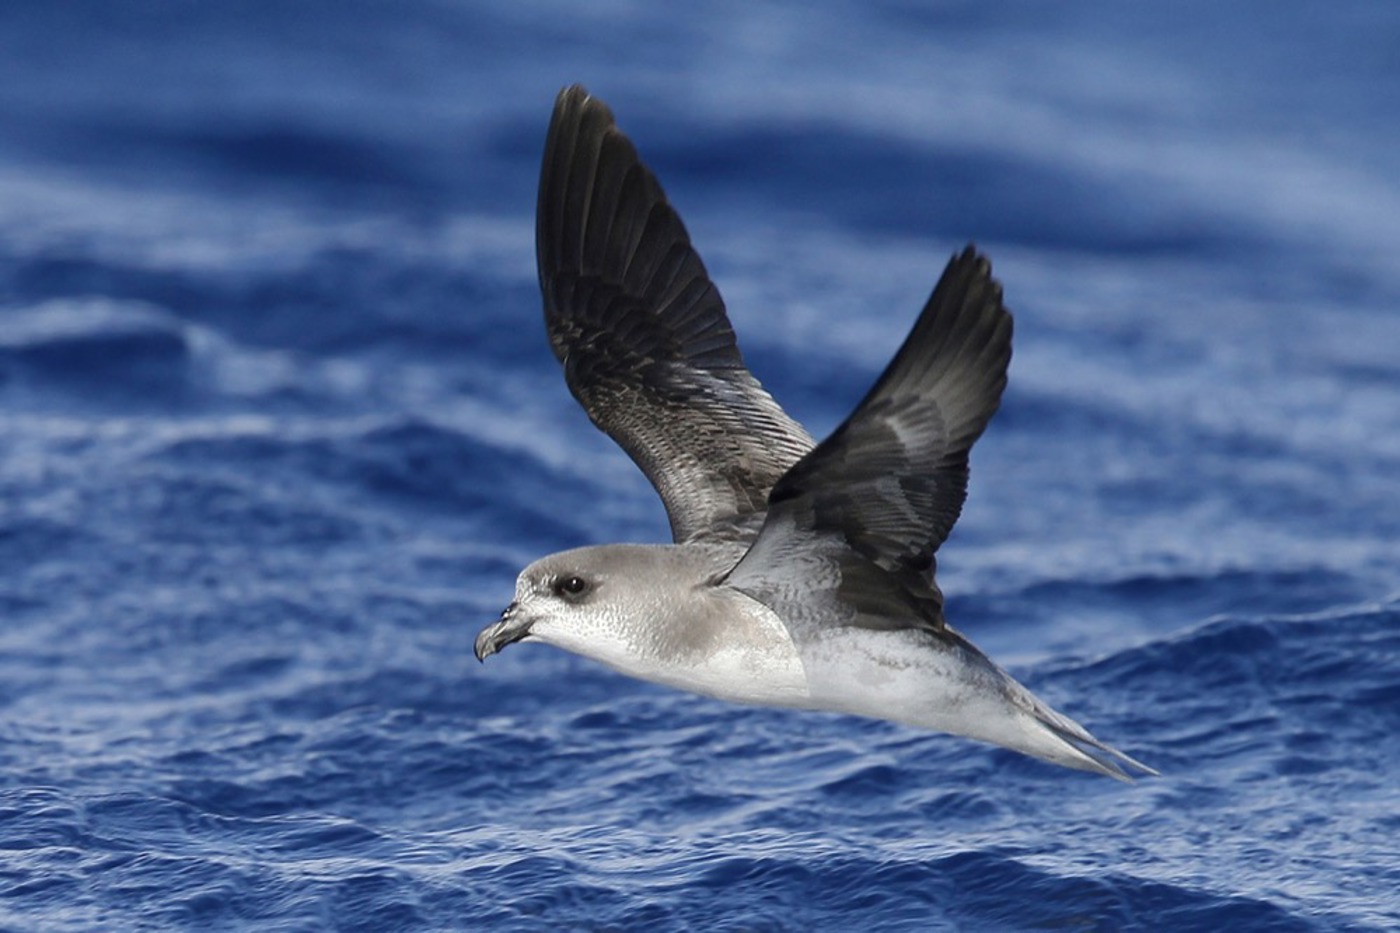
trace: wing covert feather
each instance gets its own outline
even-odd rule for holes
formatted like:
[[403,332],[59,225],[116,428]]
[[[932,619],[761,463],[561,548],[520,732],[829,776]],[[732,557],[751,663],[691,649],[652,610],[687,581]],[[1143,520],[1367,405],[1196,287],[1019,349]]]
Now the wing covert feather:
[[841,547],[838,591],[847,605],[868,606],[866,625],[885,626],[891,616],[877,607],[872,595],[895,587],[920,610],[907,616],[909,624],[942,630],[942,597],[933,581],[934,555],[959,517],[968,484],[968,453],[999,405],[1011,352],[1012,321],[987,260],[970,247],[953,257],[912,330],[889,366],[851,416],[780,479],[771,493],[769,511],[757,541],[729,578],[734,586],[756,595],[786,593],[782,567],[772,557],[804,546],[827,552],[834,543]]

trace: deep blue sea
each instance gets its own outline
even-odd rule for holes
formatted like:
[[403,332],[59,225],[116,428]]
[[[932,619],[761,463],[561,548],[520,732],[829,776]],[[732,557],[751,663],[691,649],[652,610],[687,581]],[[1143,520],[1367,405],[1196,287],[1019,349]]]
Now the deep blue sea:
[[[332,1],[200,3],[16,0],[0,4],[0,929],[7,931],[213,930],[893,930],[1392,930],[1400,918],[1400,5],[1372,1],[1111,2],[505,3]],[[683,215],[725,298],[751,369],[819,437],[847,415],[900,343],[947,258],[971,239],[990,254],[1017,321],[1005,405],[973,452],[970,500],[938,563],[951,621],[1047,700],[1163,774],[1131,786],[889,723],[728,705],[639,683],[545,646],[519,645],[480,667],[471,641],[511,598],[515,573],[536,556],[582,543],[667,540],[665,513],[641,474],[575,405],[547,346],[534,268],[533,213],[540,152],[555,92],[578,80],[609,102]]]

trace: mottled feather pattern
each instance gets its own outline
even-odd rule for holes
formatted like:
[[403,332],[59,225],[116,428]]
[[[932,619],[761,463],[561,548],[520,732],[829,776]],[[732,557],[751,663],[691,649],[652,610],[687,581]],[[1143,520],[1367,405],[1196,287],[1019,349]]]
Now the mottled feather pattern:
[[630,455],[661,493],[676,541],[753,539],[771,487],[813,445],[809,436],[790,419],[747,371],[720,297],[676,212],[604,104],[574,86],[561,93],[550,128],[542,172],[537,234],[539,270],[551,347],[564,366],[567,384],[594,421]]

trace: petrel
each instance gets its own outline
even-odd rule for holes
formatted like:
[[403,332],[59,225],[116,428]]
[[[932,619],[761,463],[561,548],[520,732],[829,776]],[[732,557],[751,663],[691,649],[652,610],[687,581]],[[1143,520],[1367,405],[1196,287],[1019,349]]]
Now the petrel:
[[591,658],[634,677],[730,701],[861,715],[952,733],[1003,746],[1061,765],[1129,780],[1128,771],[1156,773],[1038,700],[947,622],[933,557],[957,520],[967,492],[969,450],[999,406],[1011,353],[1012,320],[986,258],[971,245],[951,259],[904,344],[854,412],[819,445],[786,414],[746,368],[720,296],[678,215],[606,104],[576,84],[558,95],[545,146],[537,206],[537,260],[549,341],[571,391],[595,423],[624,449],[652,482],[665,505],[674,543],[594,545],[545,556],[519,574],[513,602],[474,642],[480,660],[517,641],[539,641]]

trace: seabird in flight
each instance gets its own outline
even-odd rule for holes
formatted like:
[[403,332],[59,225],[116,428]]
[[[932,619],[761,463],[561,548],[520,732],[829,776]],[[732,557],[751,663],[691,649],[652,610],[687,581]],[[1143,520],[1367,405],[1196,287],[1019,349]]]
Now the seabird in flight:
[[999,406],[1011,353],[1012,320],[986,259],[971,246],[952,258],[908,337],[878,381],[843,424],[817,445],[746,369],[720,297],[675,210],[605,104],[575,85],[558,96],[545,147],[537,211],[537,259],[549,340],[570,389],[593,421],[626,451],[655,486],[667,510],[674,543],[592,545],[543,557],[519,574],[514,601],[475,640],[479,660],[518,640],[548,643],[646,680],[731,701],[863,715],[970,737],[1066,766],[1128,780],[1129,770],[1156,774],[1040,701],[946,622],[933,556],[957,520],[966,495],[969,450]]

